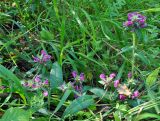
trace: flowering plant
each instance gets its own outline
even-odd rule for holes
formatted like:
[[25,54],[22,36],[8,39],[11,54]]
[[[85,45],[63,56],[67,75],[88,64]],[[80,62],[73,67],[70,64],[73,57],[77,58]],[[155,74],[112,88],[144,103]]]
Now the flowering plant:
[[47,92],[46,87],[50,86],[49,85],[49,83],[48,79],[42,80],[41,76],[40,75],[36,75],[34,79],[32,80],[26,81],[22,81],[22,85],[28,90],[32,91],[41,90],[41,93],[42,91],[44,96],[48,96],[48,90]]
[[98,82],[101,83],[103,86],[104,84],[104,89],[106,89],[106,88],[115,77],[117,75],[114,73],[112,73],[108,76],[102,73],[103,74],[99,74],[101,75],[99,76],[101,80],[101,81]]
[[[106,76],[105,74],[100,74],[100,76],[99,76],[101,80],[101,81],[98,82],[101,83],[104,87],[104,89],[108,88],[106,87],[113,84],[114,88],[117,90],[119,97],[120,100],[124,100],[128,97],[134,99],[138,97],[139,97],[139,91],[137,90],[133,91],[133,94],[131,91],[127,86],[129,84],[122,83],[124,84],[121,84],[119,79],[115,79],[114,81],[114,77],[117,75],[115,73],[111,73],[113,74],[110,74],[110,76]],[[128,80],[130,80],[132,76],[130,72],[128,74]]]
[[133,13],[128,13],[128,20],[123,23],[123,26],[127,29],[129,29],[133,31],[136,29],[138,29],[143,28],[147,26],[146,21],[146,17],[142,15],[137,12],[131,12]]
[[41,56],[36,57],[34,56],[33,55],[34,62],[40,63],[44,63],[50,60],[51,59],[51,55],[49,55],[43,50],[41,50]]
[[73,70],[72,75],[74,79],[74,80],[75,81],[71,82],[72,86],[74,89],[78,94],[78,95],[76,94],[75,93],[75,98],[79,97],[79,95],[83,95],[82,94],[82,90],[83,86],[82,84],[85,78],[84,75],[84,73],[80,73],[80,74],[79,76],[75,70],[74,72]]

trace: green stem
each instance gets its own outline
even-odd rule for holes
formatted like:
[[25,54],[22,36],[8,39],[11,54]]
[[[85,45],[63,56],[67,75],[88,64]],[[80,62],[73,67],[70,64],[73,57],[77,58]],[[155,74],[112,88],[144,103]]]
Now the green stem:
[[135,33],[132,33],[132,39],[133,37],[132,43],[133,41],[132,45],[133,44],[132,57],[132,79],[134,79],[134,75],[135,61],[135,54],[136,42],[136,38]]

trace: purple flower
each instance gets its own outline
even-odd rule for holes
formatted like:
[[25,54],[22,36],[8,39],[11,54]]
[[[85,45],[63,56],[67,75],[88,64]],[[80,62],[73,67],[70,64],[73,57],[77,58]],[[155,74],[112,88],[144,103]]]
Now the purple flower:
[[48,91],[44,91],[43,94],[44,97],[48,96]]
[[109,77],[112,79],[117,75],[115,73],[111,73]]
[[[74,82],[70,82],[71,87],[77,92],[81,94],[82,90],[83,85],[82,87],[82,81],[85,79],[84,74],[85,73],[81,73],[78,77],[77,79],[77,73],[78,72],[74,71],[73,70],[72,75],[74,78]],[[75,96],[74,94],[75,98],[79,97],[76,93]]]
[[128,15],[128,21],[131,21],[133,16],[134,15],[138,14],[135,12],[131,12],[133,13],[128,13],[127,17]]
[[36,88],[38,87],[34,84],[32,84],[32,88]]
[[122,94],[120,94],[119,97],[119,99],[123,101],[124,100],[126,99],[126,96]]
[[132,99],[134,99],[138,97],[139,97],[139,91],[137,90],[135,91],[134,91],[132,95]]
[[48,79],[47,78],[44,82],[45,85],[48,85],[49,83]]
[[72,75],[75,79],[77,77],[77,73],[78,72],[74,71],[73,70]]
[[74,87],[76,91],[79,91],[79,88],[77,84],[75,87]]
[[133,22],[131,21],[127,21],[123,23],[123,25],[124,27],[128,27],[133,25]]
[[84,79],[84,73],[81,73],[79,78],[82,82]]
[[41,55],[43,56],[48,54],[43,50],[41,50]]
[[144,24],[146,22],[144,21],[146,20],[143,19],[139,20],[140,25],[141,24]]
[[82,85],[80,85],[79,88],[80,91],[82,91]]
[[33,57],[35,63],[36,62],[40,62],[40,59],[37,57]]
[[[79,94],[81,95],[82,93],[82,85],[77,85],[75,86],[74,87],[75,91]],[[75,95],[74,93],[74,97],[77,98],[80,96],[76,94]]]
[[132,73],[130,71],[128,74],[128,78],[131,78],[132,77]]
[[106,75],[104,74],[100,74],[99,78],[100,76],[100,79],[105,80],[106,80]]
[[131,12],[133,13],[128,13],[128,20],[125,22],[123,24],[124,27],[129,28],[129,27],[133,29],[133,30],[138,28],[142,28],[146,27],[147,24],[145,23],[146,21],[146,17],[142,15],[137,12]]
[[120,82],[118,81],[120,80],[115,80],[114,83],[114,87],[117,88]]
[[30,86],[29,85],[28,82],[24,82],[23,86],[26,87]]
[[74,94],[74,97],[76,100],[79,96],[76,94]]
[[51,58],[51,56],[49,55],[43,55],[42,60],[42,62],[46,62],[50,60]]
[[141,24],[140,27],[143,28],[147,27],[147,24],[145,23],[143,24]]
[[0,89],[3,89],[1,90],[5,89],[5,86],[0,86]]
[[68,85],[72,88],[74,88],[75,80],[74,82],[70,82],[70,85]]
[[41,75],[37,75],[34,80],[35,82],[39,83],[41,81],[40,76]]
[[43,50],[41,50],[41,58],[37,57],[33,57],[34,61],[35,62],[44,63],[50,60],[51,59],[51,55],[49,55]]

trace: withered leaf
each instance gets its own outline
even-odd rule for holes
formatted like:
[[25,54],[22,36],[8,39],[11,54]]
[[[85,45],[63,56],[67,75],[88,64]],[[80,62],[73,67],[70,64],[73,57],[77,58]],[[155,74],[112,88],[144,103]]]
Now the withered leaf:
[[130,96],[131,94],[131,92],[125,84],[121,85],[120,84],[118,88],[117,89],[119,94],[124,94],[122,95]]

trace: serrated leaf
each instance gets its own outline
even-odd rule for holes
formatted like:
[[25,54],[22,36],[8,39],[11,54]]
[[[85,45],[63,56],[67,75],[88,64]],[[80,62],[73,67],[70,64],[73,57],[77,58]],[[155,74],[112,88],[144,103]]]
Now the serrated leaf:
[[64,112],[62,117],[74,114],[92,105],[94,105],[94,101],[92,97],[93,96],[86,95],[84,95],[76,99],[68,106]]

